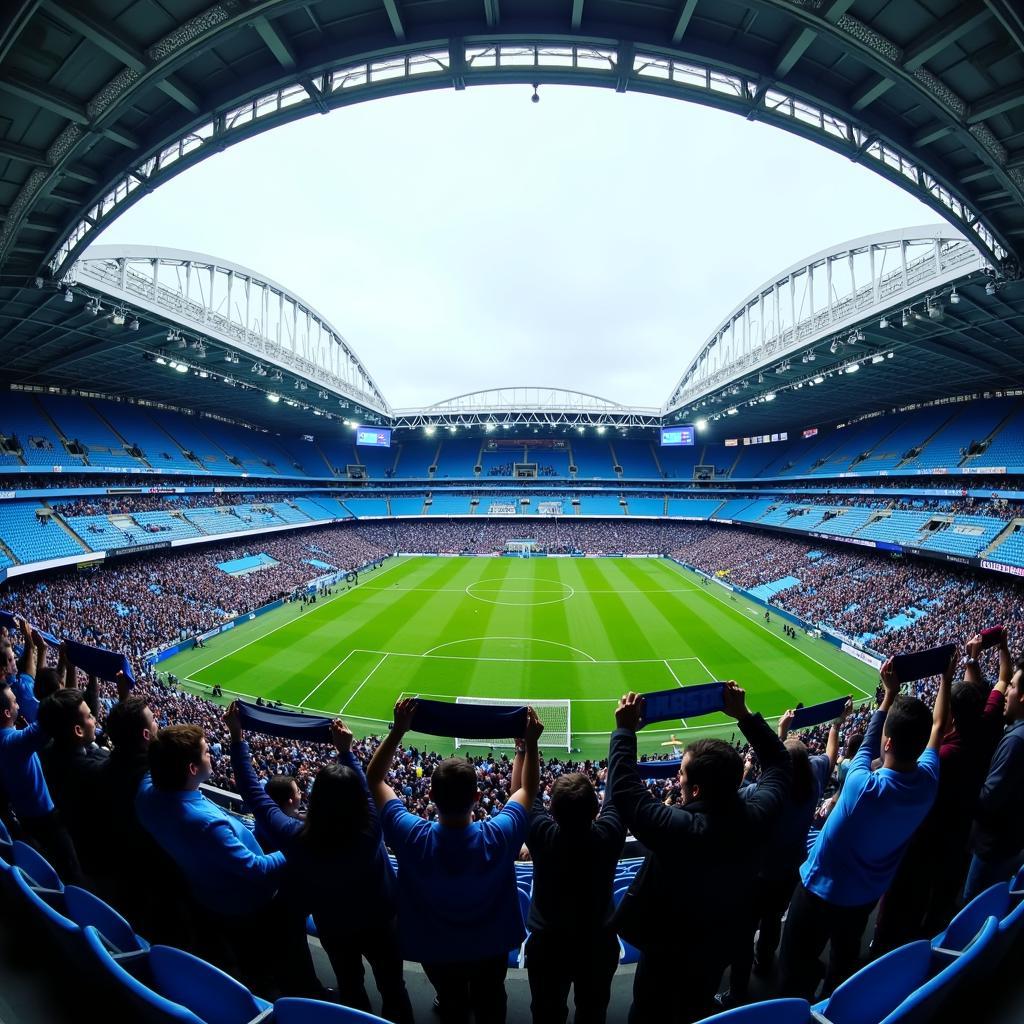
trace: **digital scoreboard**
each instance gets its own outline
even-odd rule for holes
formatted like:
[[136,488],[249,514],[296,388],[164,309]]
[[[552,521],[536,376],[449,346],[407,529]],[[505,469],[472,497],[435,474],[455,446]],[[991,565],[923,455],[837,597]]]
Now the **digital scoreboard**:
[[693,446],[695,442],[695,428],[691,424],[671,427],[663,427],[661,430],[661,446]]
[[356,444],[363,446],[381,447],[390,448],[391,444],[391,430],[387,428],[372,427],[364,426],[357,426],[356,431]]

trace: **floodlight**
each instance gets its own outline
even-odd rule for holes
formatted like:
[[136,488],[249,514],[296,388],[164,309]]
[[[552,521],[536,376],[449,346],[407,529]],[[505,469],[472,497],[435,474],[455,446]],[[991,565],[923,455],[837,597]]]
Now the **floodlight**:
[[985,291],[988,296],[995,296],[997,289],[997,287],[994,281],[990,280],[986,284]]
[[698,431],[704,431],[707,426],[707,419],[701,418],[696,421],[695,426]]
[[854,362],[849,365],[844,369],[847,374],[852,374],[858,371],[860,367],[858,363]]
[[766,403],[774,400],[776,396],[775,393],[769,392],[764,395],[763,399]]
[[161,355],[156,355],[155,362],[159,365],[167,365],[167,360]]
[[884,362],[885,358],[884,354],[875,354],[871,360],[872,364],[878,364]]
[[824,377],[819,375],[814,378],[813,381],[814,384],[819,385],[824,382]]
[[70,288],[67,288],[64,293],[64,301],[67,303],[72,303],[74,300],[74,295]]
[[949,298],[950,303],[956,305],[961,301],[958,293],[954,287]]
[[207,379],[209,377],[209,373],[205,370],[198,370],[198,376],[203,379]]
[[117,326],[124,326],[126,317],[123,310],[118,309],[113,311],[110,315],[110,319],[113,324]]
[[909,327],[911,320],[911,313],[909,308],[903,310],[901,318],[901,325],[904,327]]
[[267,393],[267,397],[270,402],[276,403],[280,401],[280,397],[273,393]]
[[600,424],[597,428],[597,433],[602,435],[605,431],[605,426]]
[[879,329],[885,330],[891,325],[887,317],[883,316],[879,322]]
[[183,373],[187,372],[189,368],[187,364],[183,363],[177,363],[174,368],[179,372]]
[[140,321],[136,318],[132,318],[127,325],[128,330],[137,332],[140,327]]

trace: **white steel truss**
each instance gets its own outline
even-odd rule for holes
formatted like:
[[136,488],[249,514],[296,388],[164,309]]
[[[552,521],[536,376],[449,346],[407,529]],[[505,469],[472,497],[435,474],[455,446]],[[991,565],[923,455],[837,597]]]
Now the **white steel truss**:
[[74,266],[66,279],[160,318],[242,355],[303,377],[323,388],[388,416],[390,408],[370,374],[344,337],[314,308],[285,287],[242,266],[199,253],[159,247],[135,246],[92,246]]

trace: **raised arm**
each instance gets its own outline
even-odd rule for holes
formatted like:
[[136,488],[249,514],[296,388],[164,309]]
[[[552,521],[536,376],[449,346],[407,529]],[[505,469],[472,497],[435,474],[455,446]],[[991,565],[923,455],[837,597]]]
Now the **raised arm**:
[[967,642],[965,646],[964,681],[972,685],[980,686],[984,683],[978,659],[982,649],[982,635],[975,633]]
[[953,675],[959,663],[959,650],[954,650],[947,666],[941,678],[940,684],[933,711],[933,725],[927,749],[938,750],[945,735],[949,728],[951,687]]
[[725,687],[723,713],[736,720],[744,735],[750,743],[762,767],[762,774],[756,789],[746,800],[748,814],[756,821],[765,823],[776,817],[781,810],[783,799],[789,787],[792,771],[791,760],[780,737],[774,733],[760,715],[751,713],[746,703],[744,689],[731,680]]
[[17,621],[24,640],[23,647],[23,663],[22,670],[24,674],[34,678],[37,671],[38,659],[35,631],[26,618],[22,617]]
[[397,702],[394,711],[394,722],[390,731],[377,748],[372,757],[366,772],[367,784],[378,809],[397,797],[394,791],[386,782],[386,778],[396,752],[405,734],[410,729],[417,705],[416,698],[406,698]]
[[780,718],[778,724],[778,736],[780,740],[785,741],[795,715],[795,709],[787,709]]
[[840,715],[832,724],[830,728],[825,751],[830,763],[830,772],[834,770],[838,759],[839,747],[839,728],[852,712],[853,708],[852,696],[846,702]]
[[527,709],[527,720],[521,771],[521,780],[518,788],[514,789],[509,801],[520,804],[528,813],[538,791],[540,779],[539,749],[538,742],[544,728],[543,724],[532,707]]
[[1008,632],[1004,626],[998,647],[999,667],[998,681],[993,688],[1005,695],[1012,678],[1014,669],[1008,646]]
[[515,794],[521,787],[523,763],[525,755],[525,740],[521,738],[514,738],[514,746],[515,750],[510,783],[510,792]]

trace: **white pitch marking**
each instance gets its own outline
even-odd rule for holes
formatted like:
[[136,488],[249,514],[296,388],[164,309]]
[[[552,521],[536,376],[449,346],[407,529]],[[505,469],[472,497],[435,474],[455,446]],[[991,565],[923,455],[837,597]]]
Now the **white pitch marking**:
[[[667,659],[663,659],[663,662],[677,684],[682,688],[684,688],[684,686],[677,675],[671,667]],[[681,718],[680,721],[684,728],[688,728],[686,721]]]
[[299,702],[298,706],[302,707],[325,682],[351,657],[354,651],[350,651],[342,660],[338,662],[335,666],[306,696],[303,700]]
[[[530,643],[542,643],[569,649],[581,655],[590,661],[596,663],[596,659],[580,649],[564,643],[536,638],[503,636],[489,636],[487,637],[473,637],[442,643],[424,652],[423,657],[427,657],[444,648],[459,644],[482,641],[524,641]],[[477,659],[467,659],[469,660],[502,660],[506,661],[529,660],[534,659]]]
[[344,712],[355,697],[386,660],[389,655],[385,653],[371,671],[367,675],[338,712],[339,715],[343,714]]

